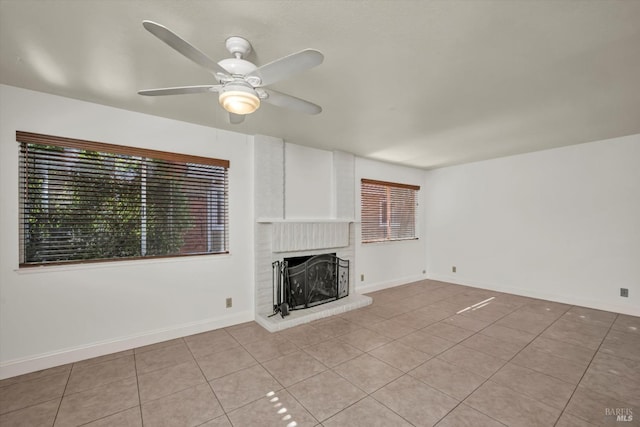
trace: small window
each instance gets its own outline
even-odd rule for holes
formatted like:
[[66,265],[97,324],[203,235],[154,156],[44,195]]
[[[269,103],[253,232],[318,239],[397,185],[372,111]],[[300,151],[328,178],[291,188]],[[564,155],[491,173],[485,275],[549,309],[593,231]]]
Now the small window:
[[18,131],[15,136],[20,146],[20,267],[25,266],[224,253],[228,252],[228,161],[36,134]]
[[416,239],[415,225],[416,197],[419,186],[371,180],[362,178],[361,185],[361,219],[362,239],[363,243],[398,240]]

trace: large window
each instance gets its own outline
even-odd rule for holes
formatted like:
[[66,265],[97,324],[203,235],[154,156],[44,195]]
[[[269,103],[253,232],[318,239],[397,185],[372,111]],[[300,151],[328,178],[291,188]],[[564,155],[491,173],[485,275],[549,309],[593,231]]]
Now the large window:
[[372,180],[361,179],[361,216],[362,242],[367,243],[396,240],[416,239],[415,223],[416,203],[416,197],[419,186]]
[[222,253],[228,252],[228,161],[36,134],[18,131],[15,135],[20,147],[20,266]]

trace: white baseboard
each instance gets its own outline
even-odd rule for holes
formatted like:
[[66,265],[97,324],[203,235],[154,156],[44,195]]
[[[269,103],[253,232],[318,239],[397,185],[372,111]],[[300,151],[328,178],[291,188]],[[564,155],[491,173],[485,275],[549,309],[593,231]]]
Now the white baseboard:
[[398,286],[422,280],[426,280],[428,278],[424,275],[416,275],[398,279],[365,285],[356,285],[356,293],[364,294],[380,290]]
[[83,360],[116,352],[127,350],[168,340],[229,326],[248,321],[254,320],[254,315],[252,311],[244,311],[235,314],[178,325],[172,327],[154,330],[138,334],[66,349],[9,361],[0,364],[0,379],[2,379]]
[[640,316],[640,309],[635,309],[624,305],[620,305],[587,298],[577,297],[573,295],[565,295],[511,287],[507,286],[503,286],[495,283],[485,283],[447,275],[430,274],[429,279],[485,289],[522,296],[547,300],[567,304],[574,305],[606,311],[635,316]]

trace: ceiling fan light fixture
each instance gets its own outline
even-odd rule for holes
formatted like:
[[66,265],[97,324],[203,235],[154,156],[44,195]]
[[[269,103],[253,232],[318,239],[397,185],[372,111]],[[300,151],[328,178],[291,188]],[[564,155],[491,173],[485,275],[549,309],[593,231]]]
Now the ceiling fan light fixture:
[[229,123],[234,124],[242,123],[245,115],[251,114],[259,108],[262,101],[278,107],[286,108],[309,114],[317,114],[323,111],[321,107],[308,101],[269,89],[265,87],[321,64],[324,58],[322,53],[314,49],[304,49],[258,67],[245,58],[252,50],[250,42],[242,37],[234,36],[227,39],[225,45],[233,57],[216,62],[185,40],[164,26],[146,19],[143,23],[144,28],[167,45],[214,75],[218,84],[149,89],[138,91],[139,95],[152,96],[188,94],[211,92],[219,93],[219,103],[229,114]]
[[219,96],[219,103],[228,112],[241,115],[251,114],[259,108],[260,104],[260,100],[254,89],[243,85],[235,85],[234,84],[225,86]]

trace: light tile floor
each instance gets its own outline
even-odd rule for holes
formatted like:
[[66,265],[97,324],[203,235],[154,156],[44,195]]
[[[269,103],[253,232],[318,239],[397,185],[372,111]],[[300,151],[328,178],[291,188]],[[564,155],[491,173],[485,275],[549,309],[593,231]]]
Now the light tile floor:
[[[272,334],[252,322],[92,359],[0,381],[0,426],[276,426],[440,426],[640,426],[640,318],[427,280],[370,294],[375,300],[371,306]],[[631,421],[616,420],[616,415],[627,416]]]

